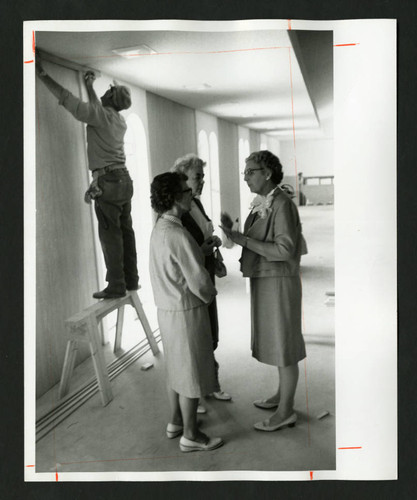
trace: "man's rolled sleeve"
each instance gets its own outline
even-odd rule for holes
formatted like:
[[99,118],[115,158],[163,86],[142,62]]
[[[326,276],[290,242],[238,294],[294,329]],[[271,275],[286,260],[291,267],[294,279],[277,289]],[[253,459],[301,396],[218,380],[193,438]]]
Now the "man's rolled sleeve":
[[87,124],[95,126],[99,126],[102,112],[101,104],[95,105],[88,103],[82,101],[69,92],[67,89],[63,89],[60,97],[58,102],[78,120]]

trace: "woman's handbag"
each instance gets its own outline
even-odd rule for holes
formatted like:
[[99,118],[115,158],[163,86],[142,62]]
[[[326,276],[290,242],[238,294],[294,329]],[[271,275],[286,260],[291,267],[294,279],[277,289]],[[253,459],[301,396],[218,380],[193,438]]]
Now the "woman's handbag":
[[227,270],[225,265],[223,261],[224,260],[219,249],[217,248],[214,252],[214,271],[215,275],[219,278],[223,277],[227,275]]

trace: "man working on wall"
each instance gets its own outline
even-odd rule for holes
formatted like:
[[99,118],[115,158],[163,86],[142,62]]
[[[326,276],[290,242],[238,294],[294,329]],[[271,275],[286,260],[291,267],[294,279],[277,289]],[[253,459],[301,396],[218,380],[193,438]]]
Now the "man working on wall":
[[131,200],[133,193],[133,184],[125,165],[124,138],[127,127],[125,120],[119,112],[131,106],[130,90],[126,86],[117,85],[111,86],[99,100],[93,88],[95,77],[94,73],[90,71],[85,74],[84,79],[90,102],[84,102],[73,95],[45,73],[37,54],[36,73],[48,89],[71,114],[78,120],[87,124],[87,149],[89,168],[92,172],[93,180],[85,196],[85,201],[89,203],[94,199],[100,240],[107,270],[106,279],[108,286],[103,290],[93,294],[94,298],[101,299],[123,297],[127,290],[138,290],[138,278],[135,236],[132,226],[131,209]]

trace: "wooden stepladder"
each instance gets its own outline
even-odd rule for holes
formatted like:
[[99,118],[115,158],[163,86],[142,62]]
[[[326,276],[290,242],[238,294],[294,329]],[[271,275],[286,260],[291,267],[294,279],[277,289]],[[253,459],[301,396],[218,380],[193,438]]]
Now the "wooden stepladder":
[[65,322],[65,326],[70,338],[67,344],[59,391],[59,398],[63,398],[68,393],[70,381],[73,371],[78,342],[87,342],[90,348],[103,406],[107,405],[113,398],[109,377],[102,349],[101,336],[99,330],[99,321],[117,308],[117,319],[114,352],[120,349],[121,343],[125,305],[130,305],[135,309],[144,330],[153,355],[160,352],[145,314],[140,300],[136,291],[128,291],[124,297],[120,298],[102,300],[69,318]]

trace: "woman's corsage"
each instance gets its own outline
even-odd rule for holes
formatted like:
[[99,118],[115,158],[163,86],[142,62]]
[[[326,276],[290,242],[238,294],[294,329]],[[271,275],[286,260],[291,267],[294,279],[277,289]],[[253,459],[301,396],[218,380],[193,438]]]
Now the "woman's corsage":
[[253,214],[259,212],[259,216],[263,219],[265,219],[271,210],[271,206],[274,198],[274,194],[276,187],[265,196],[261,195],[257,195],[251,203],[250,208]]

